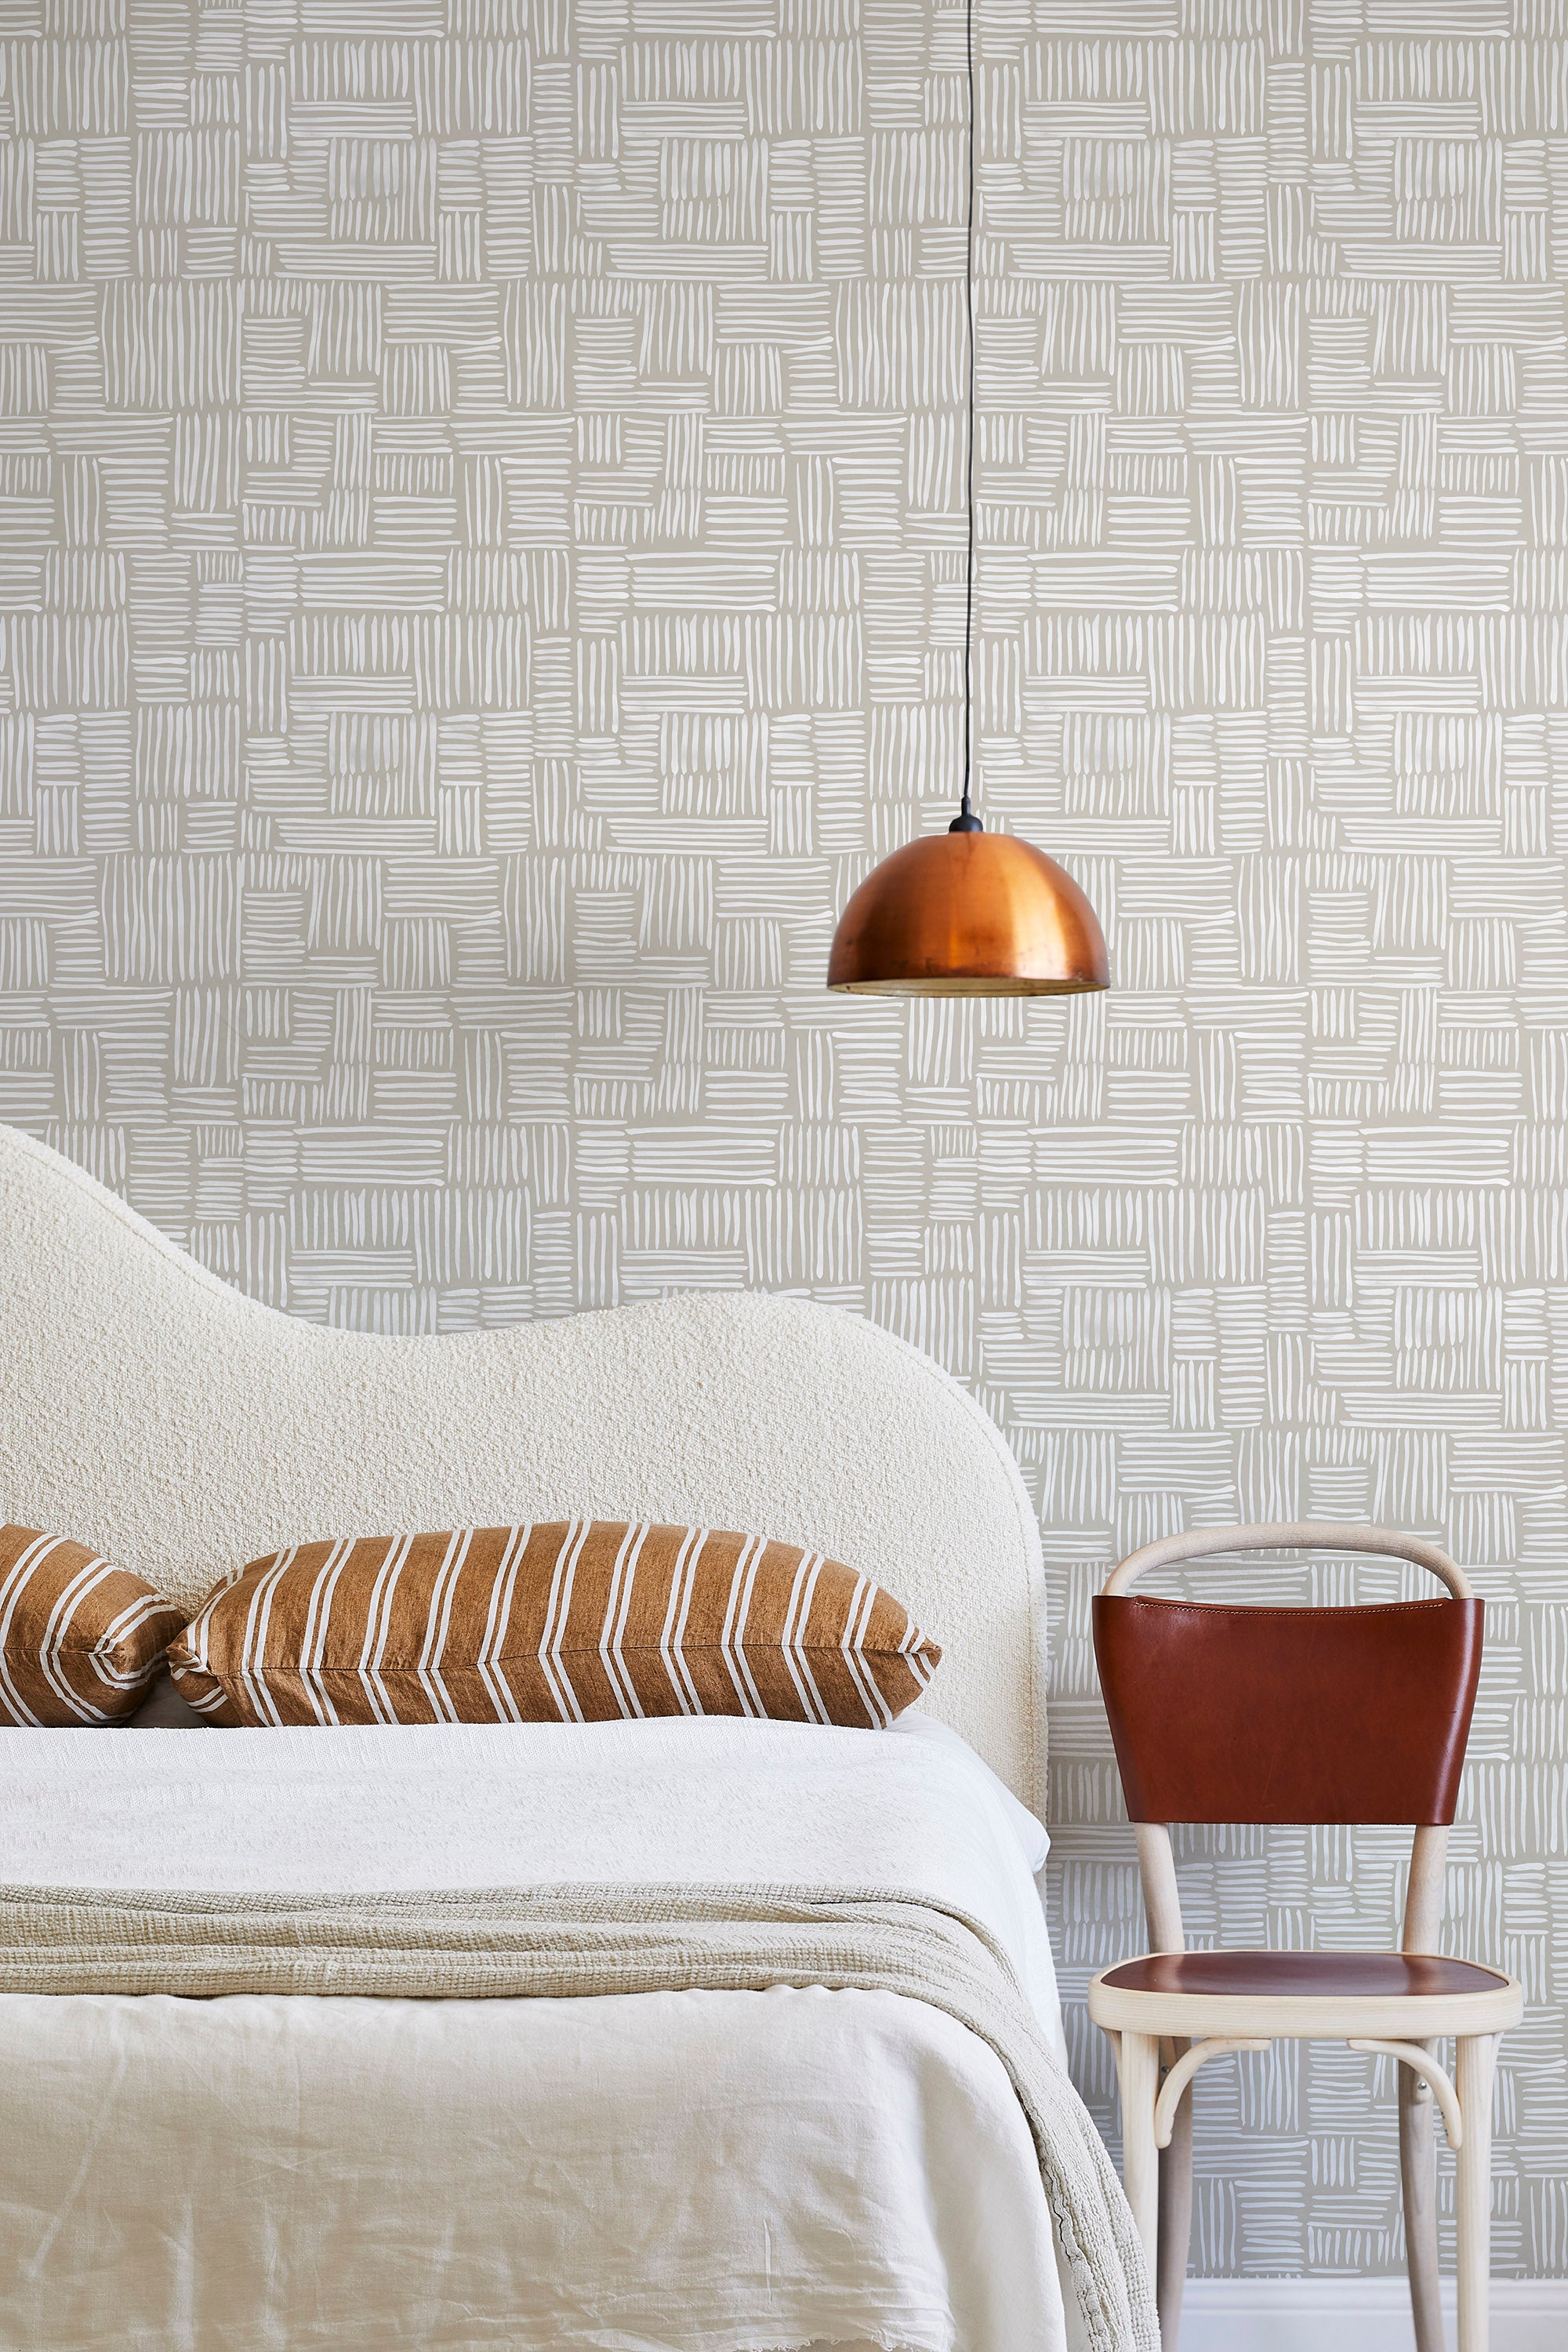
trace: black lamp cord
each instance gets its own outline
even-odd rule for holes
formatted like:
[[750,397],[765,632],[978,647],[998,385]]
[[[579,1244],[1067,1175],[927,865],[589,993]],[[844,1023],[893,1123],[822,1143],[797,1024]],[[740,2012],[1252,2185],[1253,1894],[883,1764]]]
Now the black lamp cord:
[[975,562],[975,502],[974,496],[976,340],[975,315],[975,176],[976,114],[973,27],[974,0],[966,0],[966,76],[968,111],[965,298],[967,377],[965,619],[963,657],[963,759],[961,814],[948,829],[955,834],[982,831],[982,823],[973,813],[971,795],[973,730],[973,634]]

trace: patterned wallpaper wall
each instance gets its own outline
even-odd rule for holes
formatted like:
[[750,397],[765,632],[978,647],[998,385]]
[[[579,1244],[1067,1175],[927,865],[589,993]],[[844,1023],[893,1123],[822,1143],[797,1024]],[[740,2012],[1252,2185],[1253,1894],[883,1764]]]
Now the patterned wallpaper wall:
[[[1562,2012],[1568,1960],[1568,11],[1542,0],[985,0],[981,28],[981,757],[985,812],[1067,857],[1105,916],[1117,986],[1103,1002],[913,1005],[828,998],[820,985],[835,913],[873,856],[948,816],[958,741],[962,591],[963,11],[909,0],[288,0],[244,6],[19,0],[0,44],[0,1114],[76,1156],[222,1275],[295,1314],[389,1329],[446,1330],[714,1284],[800,1287],[905,1332],[969,1381],[1006,1429],[1041,1507],[1055,1604],[1056,1925],[1068,1990],[1135,1937],[1133,1885],[1087,1642],[1089,1593],[1122,1549],[1177,1523],[1310,1512],[1384,1517],[1447,1537],[1495,1605],[1455,1882],[1461,1944],[1524,1977],[1531,2017],[1504,2049],[1497,2164],[1499,2272],[1568,2269],[1568,2116]],[[1210,2070],[1199,2085],[1201,2268],[1383,2270],[1400,2259],[1391,2086],[1371,2062],[1324,2047]],[[1384,1932],[1395,1849],[1335,1835],[1206,1843],[1186,1871],[1196,1931],[1340,1944]],[[1109,2124],[1108,2060],[1074,2007],[1078,2073]]]

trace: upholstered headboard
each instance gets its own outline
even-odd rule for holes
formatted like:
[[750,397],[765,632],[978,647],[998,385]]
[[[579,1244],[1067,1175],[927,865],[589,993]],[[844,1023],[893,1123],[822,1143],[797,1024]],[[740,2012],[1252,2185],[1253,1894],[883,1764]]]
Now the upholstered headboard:
[[1003,1438],[972,1398],[916,1349],[855,1317],[799,1299],[748,1294],[697,1295],[493,1331],[407,1339],[321,1328],[251,1301],[199,1266],[116,1196],[48,1148],[0,1126],[0,1516],[79,1538],[193,1604],[224,1571],[279,1544],[321,1535],[591,1514],[741,1527],[825,1549],[885,1581],[945,1648],[926,1706],[973,1743],[1026,1801],[1041,1802],[1044,1775],[1044,1612],[1038,1528]]

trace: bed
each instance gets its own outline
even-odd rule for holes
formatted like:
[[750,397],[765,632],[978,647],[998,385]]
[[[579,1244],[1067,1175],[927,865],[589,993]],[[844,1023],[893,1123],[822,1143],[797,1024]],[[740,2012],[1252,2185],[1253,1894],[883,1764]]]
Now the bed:
[[[220,1573],[263,1550],[337,1528],[504,1522],[550,1510],[750,1527],[867,1564],[946,1648],[922,1707],[887,1734],[730,1720],[215,1732],[155,1718],[121,1730],[5,1733],[0,1881],[11,1886],[384,1900],[401,1889],[763,1884],[912,1895],[981,1924],[1059,2047],[1055,1986],[1035,1876],[1044,1859],[1043,1597],[1035,1518],[1006,1448],[976,1403],[914,1349],[857,1319],[797,1299],[707,1296],[462,1336],[406,1339],[310,1327],[252,1302],[205,1273],[113,1195],[42,1145],[0,1129],[0,1515],[70,1531],[193,1605]],[[0,1992],[0,2342],[59,2352],[592,2346],[612,2352],[792,2352],[824,2343],[910,2352],[1050,2352],[1088,2339],[1027,2122],[997,2050],[940,2007],[899,1993],[799,1983],[553,2000]]]

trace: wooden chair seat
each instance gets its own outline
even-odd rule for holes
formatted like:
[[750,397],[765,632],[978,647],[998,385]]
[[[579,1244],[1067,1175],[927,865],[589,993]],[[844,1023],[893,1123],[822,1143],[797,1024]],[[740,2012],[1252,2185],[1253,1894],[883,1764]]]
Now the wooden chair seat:
[[1498,1970],[1457,1958],[1392,1951],[1229,1950],[1147,1954],[1100,1971],[1089,1988],[1089,2011],[1093,2021],[1110,2032],[1131,2031],[1182,2038],[1211,2035],[1318,2036],[1404,2035],[1425,2038],[1503,2032],[1520,2021],[1523,1995],[1518,1984]]

